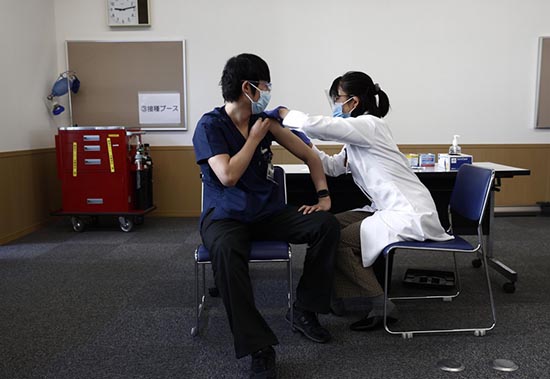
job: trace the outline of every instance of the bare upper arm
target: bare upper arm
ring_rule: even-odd
[[[228,186],[229,178],[229,166],[230,156],[227,154],[220,154],[213,156],[208,159],[208,163],[211,168],[215,174],[222,184]]]
[[[295,156],[305,162],[306,162],[311,155],[315,155],[311,148],[307,145],[298,137],[287,128],[282,127],[279,123],[273,121],[270,127],[270,131],[274,137],[277,142],[284,147],[289,151]]]

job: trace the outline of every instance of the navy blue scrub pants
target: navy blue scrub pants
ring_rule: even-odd
[[[201,233],[203,243],[210,253],[215,281],[222,297],[234,339],[234,345],[237,359],[268,346],[278,344],[277,338],[257,309],[254,301],[252,285],[250,280],[248,262],[252,240],[280,240],[295,244],[308,244],[303,271],[296,290],[296,306],[318,313],[328,313],[330,308],[330,299],[332,291],[336,252],[340,236],[340,226],[333,214],[321,211],[306,215],[299,212],[297,207],[287,206],[286,208],[262,220],[250,224],[230,219],[211,221],[211,213],[206,216],[202,224]]]

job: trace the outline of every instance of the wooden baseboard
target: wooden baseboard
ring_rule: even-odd
[[[50,222],[50,220],[45,220],[47,221],[40,222],[36,224],[32,225],[16,231],[10,234],[0,236],[0,245],[3,245],[7,243],[11,242],[31,233],[41,229],[42,228]]]
[[[0,171],[2,175],[2,186],[0,186],[0,232],[0,243],[11,241],[39,228],[50,218],[50,212],[61,207],[61,192],[60,183],[57,177],[55,148],[24,151],[8,152],[0,153]]]

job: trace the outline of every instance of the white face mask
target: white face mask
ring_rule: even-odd
[[[257,102],[253,101],[245,92],[246,97],[251,101],[252,113],[253,114],[257,114],[261,113],[266,109],[271,97],[271,92],[266,90],[266,91],[260,89],[251,83],[249,84],[260,92],[260,96]]]

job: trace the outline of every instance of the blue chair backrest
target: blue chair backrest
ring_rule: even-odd
[[[451,210],[470,220],[480,222],[482,218],[494,177],[494,171],[486,168],[465,164],[460,167],[458,171],[454,187],[451,195],[450,204]]]

